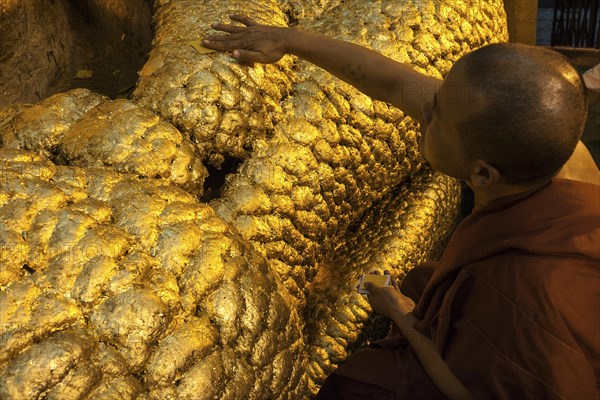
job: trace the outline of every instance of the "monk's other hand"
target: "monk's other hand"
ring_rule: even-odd
[[[391,286],[382,287],[369,282],[365,284],[365,288],[369,291],[368,299],[371,306],[375,311],[393,320],[395,315],[402,318],[414,310],[415,304],[413,300],[401,293],[395,280],[392,277]],[[390,274],[387,270],[385,274]]]
[[[283,57],[286,53],[286,48],[287,32],[290,28],[261,25],[244,15],[230,15],[231,20],[240,22],[246,26],[231,25],[220,23],[212,23],[212,28],[219,31],[228,32],[224,35],[210,35],[205,37],[203,41],[204,46],[211,49],[225,51],[232,51],[233,56],[238,62],[246,64],[251,64],[255,62],[264,63],[272,63],[277,61]]]

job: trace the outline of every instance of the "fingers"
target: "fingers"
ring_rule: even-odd
[[[392,276],[389,270],[385,270],[384,273],[386,275],[390,275],[390,280],[391,286],[392,286],[399,290],[399,287],[396,280],[393,275]]]
[[[239,62],[244,64],[251,65],[256,62],[263,63],[267,63],[269,62],[266,58],[263,53],[255,51],[235,49],[232,54],[235,59]]]
[[[211,28],[215,29],[216,30],[231,33],[238,33],[243,31],[247,27],[243,27],[219,23],[216,22],[211,24]]]
[[[258,25],[255,21],[248,17],[244,15],[236,14],[232,14],[229,16],[231,20],[243,23],[244,25],[249,26]]]
[[[209,39],[205,38],[202,43],[206,47],[210,49],[216,50],[220,50],[224,51],[228,50],[227,43],[228,42],[219,39],[214,36]]]
[[[364,284],[364,288],[366,289],[368,293],[365,295],[367,295],[367,299],[368,299],[370,303],[373,297],[373,296],[377,294],[377,290],[379,289],[377,286],[370,282],[368,282]]]
[[[246,47],[247,45],[246,41],[240,40],[231,40],[231,38],[227,36],[211,36],[210,38],[204,39],[203,44],[207,47],[216,50],[229,51]]]
[[[230,40],[234,35],[216,35],[214,36],[210,36],[203,40],[204,46],[211,49],[223,51],[233,51],[232,56],[239,62],[251,66],[256,62],[263,63],[268,63],[273,61],[268,59],[264,53],[258,51],[246,50],[249,44],[246,40]]]
[[[371,294],[379,293],[384,291],[385,289],[384,287],[380,286],[377,285],[371,282],[366,282],[364,285],[365,289]]]
[[[239,40],[243,39],[246,35],[243,34],[245,33],[231,33],[233,34],[217,35],[209,35],[204,37],[205,42],[207,40],[211,42],[219,41],[223,42]]]

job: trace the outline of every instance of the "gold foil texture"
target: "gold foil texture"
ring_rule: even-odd
[[[163,121],[154,113],[137,105],[129,100],[122,99],[103,102],[82,116],[63,136],[58,145],[56,156],[69,164],[85,167],[100,166],[108,166],[120,172],[131,173],[144,177],[157,178],[164,178],[192,193],[202,195],[204,180],[208,173],[198,156],[196,147],[189,137],[183,135],[172,125]]]
[[[303,363],[301,325],[291,299],[266,261],[208,207],[184,191],[161,181],[119,174],[109,170],[56,166],[41,156],[3,148],[0,152],[1,182],[0,237],[21,238],[17,264],[13,254],[2,252],[0,262],[4,271],[0,299],[2,318],[0,334],[0,397],[9,399],[40,398],[52,391],[54,398],[78,398],[89,392],[90,398],[110,398],[116,395],[132,399],[141,393],[158,400],[163,392],[186,398],[200,386],[202,377],[217,365],[221,372],[198,398],[213,398],[212,389],[234,398],[275,398],[297,389]],[[29,212],[17,212],[23,200],[30,202]],[[100,363],[109,356],[110,362]]]
[[[157,8],[154,17],[156,33],[154,46],[148,61],[140,72],[140,80],[134,93],[134,99],[140,104],[158,113],[183,131],[191,133],[207,163],[219,167],[228,156],[244,159],[249,156],[256,140],[269,136],[272,132],[274,123],[281,114],[279,103],[289,92],[291,84],[291,57],[286,57],[275,65],[256,65],[252,68],[247,68],[236,63],[231,56],[221,52],[201,54],[190,43],[201,40],[210,30],[211,22],[229,20],[228,15],[234,13],[251,15],[259,22],[286,27],[285,17],[274,0],[252,1],[243,0],[200,2],[193,0],[173,0]]]
[[[68,92],[55,95],[36,104],[7,107],[0,111],[0,136],[5,148],[26,149],[33,150],[50,158],[57,163],[89,167],[110,167],[119,172],[136,174],[141,177],[163,178],[199,196],[203,194],[203,184],[208,173],[199,156],[196,144],[170,124],[151,111],[143,108],[129,100],[109,100],[86,89],[75,89]]]
[[[0,124],[0,136],[3,147],[30,150],[50,157],[52,148],[57,145],[65,132],[86,112],[101,102],[108,99],[104,96],[94,93],[86,89],[75,89],[68,92],[56,94],[30,107],[24,107],[6,124]]]
[[[254,243],[274,264],[291,293],[303,303],[307,286],[316,272],[317,266],[331,251],[345,234],[349,224],[361,215],[370,205],[393,187],[420,170],[422,162],[418,150],[416,125],[399,110],[379,101],[374,101],[347,84],[307,62],[299,61],[294,70],[295,76],[290,95],[281,102],[283,116],[275,126],[274,135],[254,146],[253,157],[245,161],[236,175],[229,179],[221,197],[211,203],[220,215],[239,229],[242,235]],[[468,50],[506,37],[492,34],[497,26],[486,18],[487,14],[503,13],[501,2],[481,3],[481,9],[471,10],[468,2],[454,1],[424,2],[367,2],[359,0],[348,0],[313,19],[301,20],[299,26],[369,47],[397,60],[411,64],[423,73],[440,78],[447,72],[452,62]],[[476,26],[487,35],[464,36],[462,28],[449,23],[451,17],[470,27]],[[463,46],[443,48],[436,38],[449,38],[452,43],[459,34]],[[446,63],[433,63],[441,59],[450,60]]]
[[[337,249],[334,258],[319,266],[319,272],[312,282],[305,314],[309,316],[305,328],[309,359],[307,370],[310,388],[313,393],[317,391],[325,376],[337,366],[345,361],[352,351],[387,333],[388,324],[384,323],[380,317],[373,319],[367,299],[356,293],[356,285],[362,275],[375,270],[381,273],[387,269],[400,280],[412,268],[425,261],[437,259],[454,227],[453,221],[457,221],[459,209],[455,199],[460,196],[460,185],[455,180],[436,172],[425,170],[401,186],[397,187],[377,202],[351,230],[355,233],[346,237]]]

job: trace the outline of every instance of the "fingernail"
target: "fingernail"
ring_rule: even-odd
[[[205,39],[202,41],[206,44],[209,44],[211,42],[207,39]]]
[[[237,58],[241,55],[240,54],[238,50],[234,50],[233,53],[233,57]]]

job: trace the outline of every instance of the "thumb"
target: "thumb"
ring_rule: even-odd
[[[379,289],[379,287],[375,284],[371,282],[366,282],[364,285],[365,289],[369,291],[371,293],[377,292]]]
[[[240,49],[235,49],[232,54],[235,59],[239,62],[245,64],[251,64],[255,62],[265,62],[261,59],[265,56],[262,53],[253,51]]]

